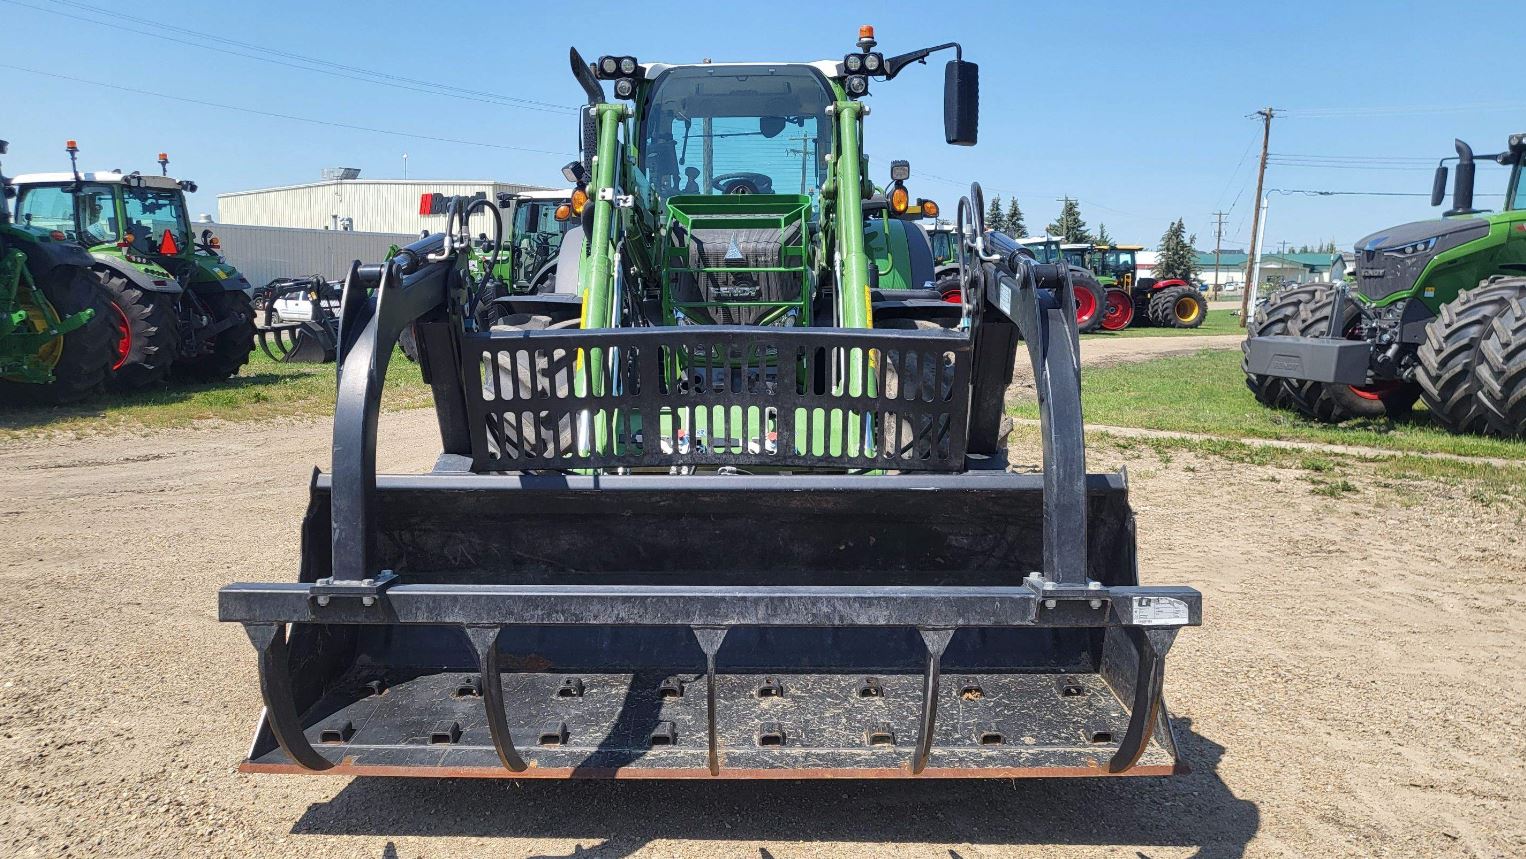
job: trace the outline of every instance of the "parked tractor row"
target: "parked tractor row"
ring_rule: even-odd
[[[57,404],[82,399],[107,387],[127,391],[158,385],[174,374],[196,381],[218,381],[234,375],[247,361],[256,337],[248,281],[221,258],[217,241],[207,230],[196,238],[189,222],[184,194],[195,191],[195,183],[168,177],[168,156],[159,154],[160,176],[113,171],[79,172],[75,141],[67,142],[71,171],[2,177],[6,205],[0,208],[4,258],[0,260],[0,391],[8,400]]]

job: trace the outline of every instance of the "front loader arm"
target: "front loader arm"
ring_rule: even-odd
[[[579,269],[579,287],[582,297],[582,328],[616,327],[614,295],[614,250],[612,242],[616,204],[613,198],[619,191],[616,187],[619,153],[618,131],[627,109],[619,103],[601,103],[585,108],[595,112],[597,125],[597,148],[593,163],[593,180],[588,204],[594,208],[587,243]]]

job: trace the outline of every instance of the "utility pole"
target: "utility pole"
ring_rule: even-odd
[[[1279,242],[1279,255],[1285,255],[1288,243],[1285,239]]]
[[[1264,179],[1268,156],[1270,127],[1274,112],[1274,108],[1269,107],[1256,112],[1263,120],[1263,140],[1259,163],[1256,193],[1254,198],[1257,207],[1254,212],[1251,233],[1252,242],[1248,261],[1246,282],[1242,291],[1242,304],[1239,322],[1242,328],[1248,325],[1251,291],[1257,287],[1252,281],[1252,271],[1259,271],[1260,239],[1261,202],[1263,195]]]
[[[1216,230],[1214,276],[1212,291],[1213,298],[1218,300],[1221,289],[1221,275],[1220,262],[1223,230],[1227,213],[1221,211],[1213,213],[1216,220]]]

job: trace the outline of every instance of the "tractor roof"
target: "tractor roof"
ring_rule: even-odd
[[[805,62],[732,62],[710,63],[645,63],[641,64],[645,74],[645,78],[649,80],[668,70],[678,68],[692,68],[711,69],[719,67],[751,67],[772,69],[795,66],[810,66],[829,78],[842,77],[845,73],[839,60],[819,60]]]
[[[74,181],[75,175],[69,172],[23,174],[12,178],[12,183],[19,186],[69,183]],[[131,174],[124,174],[118,171],[81,172],[80,177],[84,182],[98,184],[126,184]],[[177,180],[169,177],[139,174],[144,187],[163,189],[180,189]]]
[[[565,201],[570,199],[572,191],[565,189],[555,190],[525,191],[514,195],[516,199],[523,200],[550,201]]]

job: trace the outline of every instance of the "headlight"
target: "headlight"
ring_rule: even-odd
[[[845,79],[844,85],[847,92],[850,96],[856,97],[868,94],[868,78],[862,75],[851,75]]]
[[[637,62],[635,58],[627,56],[621,58],[619,64],[620,72],[625,75],[633,75],[637,67]]]
[[[601,75],[607,78],[612,78],[619,72],[619,58],[612,56],[605,56],[600,58],[598,65]]]
[[[863,66],[865,71],[870,74],[879,74],[883,69],[883,56],[878,53],[872,52],[864,55]]]
[[[1435,237],[1388,249],[1383,252],[1387,255],[1403,256],[1407,257],[1430,252],[1435,246],[1438,239]]]
[[[634,97],[635,93],[635,80],[628,77],[617,79],[614,86],[614,92],[616,97],[622,99],[630,99]]]
[[[844,58],[844,69],[851,74],[856,74],[863,70],[863,56],[860,54],[847,54]]]

